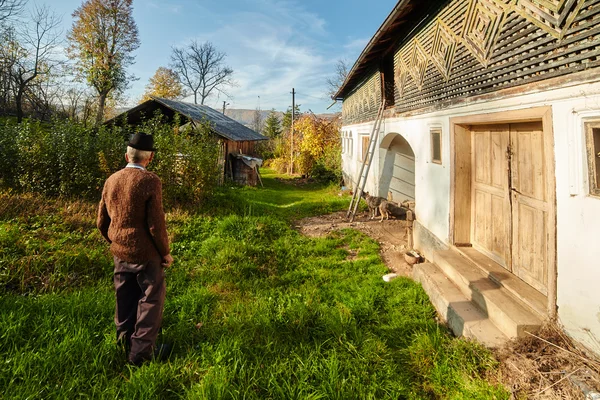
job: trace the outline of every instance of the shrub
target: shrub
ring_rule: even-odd
[[[106,176],[115,171],[123,164],[124,143],[122,134],[115,129],[102,128],[97,132],[80,124],[64,120],[56,120],[48,127],[37,121],[27,120],[18,125],[7,125],[0,127],[0,139],[2,146],[0,153],[0,165],[2,165],[2,185],[17,190],[55,196],[60,195],[74,195],[86,197],[93,197],[97,195]]]
[[[69,120],[54,120],[49,126],[29,119],[18,125],[10,124],[0,125],[0,186],[24,192],[38,193],[51,196],[71,196],[97,199],[107,177],[124,166],[125,162],[124,156],[127,138],[134,132],[131,127],[101,127],[97,130]],[[156,146],[159,150],[149,169],[157,173],[162,180],[165,203],[196,202],[211,194],[218,183],[219,172],[218,159],[220,146],[207,123],[200,124],[195,128],[190,127],[178,128],[178,120],[169,125],[157,117],[144,123],[139,129],[155,135]]]
[[[180,128],[178,119],[172,124],[163,123],[161,117],[157,117],[143,124],[140,129],[145,132],[153,134],[155,138],[155,146],[158,150],[155,155],[155,159],[149,168],[159,176],[163,183],[163,195],[166,201],[172,203],[183,203],[198,202],[212,194],[218,184],[220,170],[218,162],[220,147],[219,141],[211,132],[210,124],[206,122],[198,124],[194,127],[187,125]]]
[[[16,139],[18,130],[17,126],[8,123],[5,125],[0,127],[0,185],[8,187],[18,188],[18,180],[19,152]]]

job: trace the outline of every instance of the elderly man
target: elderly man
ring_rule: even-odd
[[[125,346],[129,363],[139,365],[153,357],[155,345],[161,322],[165,297],[165,285],[163,268],[169,267],[173,261],[170,251],[162,202],[162,185],[157,175],[145,169],[154,157],[153,136],[138,132],[132,138],[128,145],[125,157],[128,163],[126,167],[110,176],[105,183],[98,211],[97,226],[103,236],[110,244],[110,250],[114,258],[114,282],[116,293],[116,303],[115,320],[118,341]]]

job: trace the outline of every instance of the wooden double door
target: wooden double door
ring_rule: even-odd
[[[550,166],[545,153],[551,150],[547,138],[545,138],[541,121],[525,123],[471,126],[471,172],[471,239],[472,245],[543,294],[547,294],[549,254],[553,250],[549,222],[553,207],[549,181]]]

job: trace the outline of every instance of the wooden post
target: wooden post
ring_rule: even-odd
[[[414,245],[413,240],[413,231],[414,215],[413,211],[409,209],[406,214],[406,232],[409,250],[413,250]]]
[[[257,166],[254,167],[257,174],[258,179],[261,185],[261,187],[265,188],[264,187],[259,171],[259,170]]]
[[[293,88],[291,94],[292,92],[292,106],[291,121],[290,136],[291,134],[290,149],[291,152],[290,157],[290,175],[293,175],[293,165],[294,159],[293,155],[294,147],[293,143],[294,141],[294,133],[295,111],[295,88]]]

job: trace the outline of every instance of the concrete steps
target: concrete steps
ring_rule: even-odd
[[[456,335],[474,338],[491,347],[498,346],[508,339],[525,335],[525,331],[534,332],[541,326],[543,317],[511,291],[499,283],[472,261],[455,250],[443,250],[434,253],[434,264],[419,264],[414,266],[413,277],[422,284],[434,305]],[[522,295],[527,297],[528,293]]]
[[[509,339],[488,319],[486,315],[459,290],[433,263],[414,264],[413,278],[420,283],[428,294],[433,305],[452,330],[456,335],[476,339],[489,347],[498,347]]]

